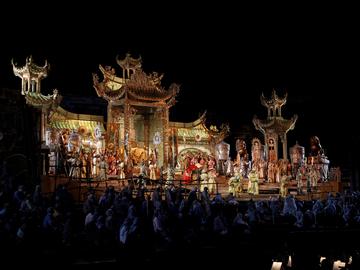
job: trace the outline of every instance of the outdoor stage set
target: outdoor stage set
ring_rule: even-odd
[[[103,116],[72,113],[63,109],[61,105],[62,97],[56,89],[49,95],[43,95],[41,89],[41,80],[47,76],[49,69],[47,61],[44,66],[37,66],[31,57],[27,58],[25,66],[19,67],[13,63],[14,74],[22,79],[21,93],[28,104],[39,111],[39,137],[42,143],[43,163],[42,191],[46,193],[53,192],[58,184],[65,184],[77,194],[77,198],[81,200],[90,188],[104,191],[105,187],[112,185],[118,190],[130,184],[136,187],[150,190],[161,185],[165,188],[183,187],[187,191],[197,187],[202,192],[206,187],[211,194],[221,193],[224,197],[231,193],[240,200],[255,199],[268,199],[275,196],[285,197],[289,193],[302,199],[323,198],[329,192],[335,193],[340,190],[341,177],[340,168],[329,168],[330,163],[324,152],[318,137],[309,138],[311,152],[306,154],[304,147],[296,144],[290,148],[288,157],[287,132],[295,128],[297,115],[289,119],[282,118],[282,108],[287,100],[287,95],[281,99],[274,90],[270,98],[261,95],[260,100],[267,110],[267,119],[259,119],[255,116],[253,120],[254,127],[263,134],[263,139],[253,138],[251,143],[238,138],[236,142],[237,157],[232,161],[230,157],[230,145],[224,142],[229,132],[228,125],[206,127],[206,113],[192,123],[173,122],[169,121],[169,110],[175,103],[175,99],[180,89],[177,84],[171,84],[167,90],[160,84],[164,74],[143,72],[141,58],[136,59],[127,54],[124,59],[115,58],[122,71],[121,76],[117,75],[115,67],[99,65],[102,76],[101,80],[97,74],[93,74],[93,85],[98,96],[107,100],[106,123]],[[247,151],[247,143],[251,144],[251,150]]]

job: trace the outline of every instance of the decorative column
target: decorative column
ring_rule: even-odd
[[[178,165],[177,164],[178,154],[179,153],[178,150],[178,133],[176,128],[173,129],[174,143],[175,147],[174,148],[174,157],[175,161],[174,159],[175,163],[174,166]]]
[[[281,137],[282,144],[283,150],[283,159],[285,160],[289,159],[287,157],[287,138],[286,134],[283,134]]]
[[[178,150],[177,142],[176,129],[174,128],[171,129],[172,147],[172,167],[175,168],[177,160],[177,152],[178,154],[177,150]]]
[[[46,128],[47,118],[46,109],[43,108],[41,111],[41,115],[40,128],[40,138],[42,146],[44,143],[45,145],[46,137]]]
[[[22,79],[22,83],[21,90],[22,88],[21,93],[23,95],[25,95],[25,81],[26,80]]]
[[[132,146],[136,145],[136,134],[135,125],[136,109],[135,111],[134,106],[133,108],[129,102],[129,145]]]
[[[149,143],[150,129],[150,125],[149,116],[150,115],[146,114],[144,116],[144,146],[146,150],[146,159],[148,158],[149,152]]]
[[[106,131],[107,129],[106,138],[106,144],[107,146],[110,142],[111,137],[112,123],[112,100],[108,101],[107,112],[107,120]]]
[[[128,98],[127,93],[125,93],[124,108],[124,141],[125,151],[127,158],[126,165],[127,163],[127,169],[132,168],[132,165],[130,161],[130,145],[129,141],[130,131],[130,127],[131,107]]]
[[[277,134],[273,137],[275,138],[275,142],[274,149],[275,149],[276,163],[279,159],[279,137]]]
[[[35,85],[36,89],[36,93],[41,93],[41,87],[39,78],[37,78],[36,83],[36,87]]]
[[[163,129],[163,154],[164,152],[163,159],[163,164],[164,168],[167,168],[169,159],[169,114],[168,107],[166,106],[164,106],[162,111]]]

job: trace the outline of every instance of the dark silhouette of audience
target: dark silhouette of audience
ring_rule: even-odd
[[[45,196],[41,193],[40,186],[30,187],[21,185],[14,191],[6,185],[6,179],[2,179],[0,190],[0,247],[5,258],[25,263],[14,258],[26,258],[27,263],[56,261],[60,264],[74,264],[85,258],[89,260],[113,257],[119,263],[131,262],[155,264],[160,257],[163,262],[177,262],[185,267],[189,261],[211,266],[234,263],[251,267],[255,265],[270,269],[273,257],[280,253],[285,265],[290,254],[292,258],[292,269],[329,269],[333,262],[345,253],[352,257],[352,263],[347,265],[347,269],[355,269],[359,264],[359,249],[353,235],[357,235],[360,227],[360,192],[331,195],[324,201],[299,201],[291,195],[284,199],[274,198],[267,201],[237,201],[231,194],[224,199],[219,193],[211,198],[207,189],[200,193],[196,188],[185,194],[183,189],[170,185],[164,191],[160,185],[152,192],[129,185],[117,190],[111,185],[100,196],[90,189],[83,204],[77,204],[65,186],[59,185],[51,196]],[[319,256],[326,253],[330,254],[320,263]],[[225,253],[226,257],[218,256]]]

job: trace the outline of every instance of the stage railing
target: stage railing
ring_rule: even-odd
[[[48,166],[50,167],[54,167],[54,173],[48,173],[47,176],[54,181],[53,186],[53,192],[56,191],[59,184],[59,178],[67,179],[67,182],[62,184],[68,187],[71,191],[77,188],[77,201],[83,201],[85,195],[91,191],[102,192],[110,185],[121,189],[118,191],[127,186],[132,186],[132,193],[133,197],[138,195],[138,193],[140,186],[145,186],[145,195],[150,194],[158,187],[160,187],[161,195],[164,191],[164,190],[172,185],[175,187],[180,189],[184,197],[187,197],[192,189],[196,188],[197,195],[199,199],[203,186],[212,186],[211,194],[217,194],[219,191],[219,183],[203,183],[199,177],[195,180],[187,181],[180,179],[167,180],[163,178],[153,180],[147,177],[136,176],[120,179],[118,175],[107,175],[106,180],[100,180],[99,177],[91,177],[88,172],[85,174],[89,177],[82,177],[84,166],[80,166],[80,177],[75,177],[64,174],[57,173],[63,170],[57,166]],[[112,181],[117,181],[119,185],[114,186]],[[85,187],[86,191],[82,191]]]

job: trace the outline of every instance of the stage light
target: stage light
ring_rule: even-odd
[[[290,255],[289,256],[287,266],[288,267],[292,268],[290,267],[292,267],[292,259]]]
[[[282,268],[282,262],[276,262],[274,261],[272,265],[272,266],[271,270],[281,270]]]
[[[339,270],[344,269],[346,265],[345,262],[343,262],[339,260],[338,260],[334,262],[333,266],[333,270]]]

